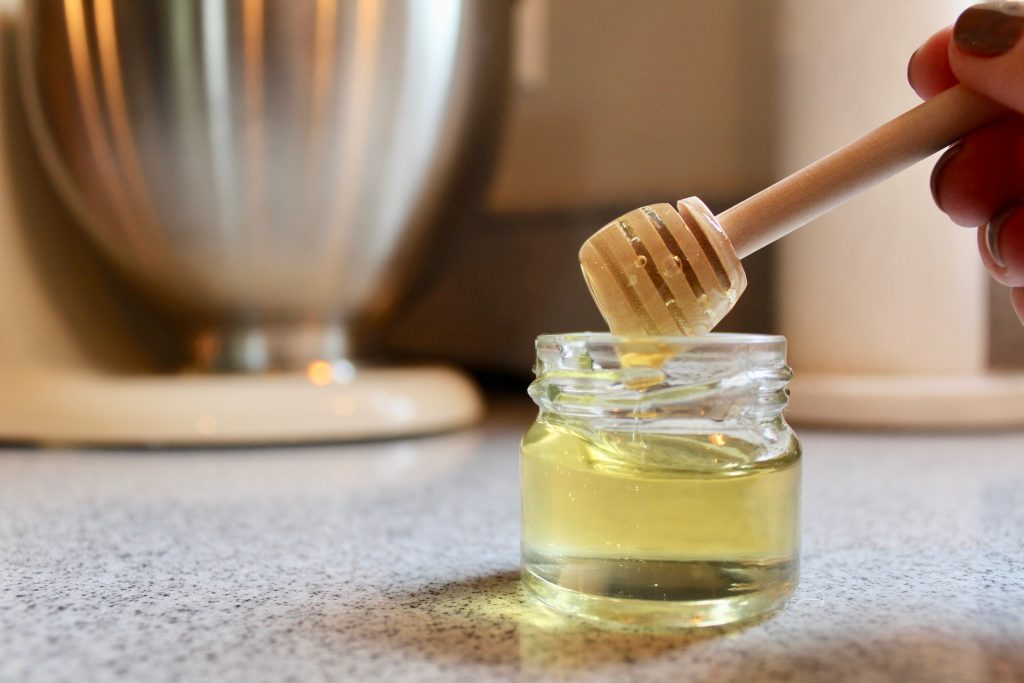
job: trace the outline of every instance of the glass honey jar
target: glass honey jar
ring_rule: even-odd
[[[781,607],[795,589],[799,567],[800,444],[783,417],[791,372],[785,362],[786,340],[780,336],[715,334],[699,337],[617,337],[607,334],[542,335],[537,341],[536,379],[528,390],[541,411],[521,442],[522,572],[527,591],[556,610],[590,619],[656,627],[688,627],[718,625],[750,619]]]

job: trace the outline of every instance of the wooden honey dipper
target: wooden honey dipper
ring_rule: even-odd
[[[606,225],[586,241],[578,254],[588,287],[612,333],[619,335],[696,335],[708,333],[730,310],[747,285],[741,259],[840,205],[845,200],[923,159],[1006,112],[1002,106],[958,85],[923,103],[842,148],[809,165],[716,216],[696,197],[681,200],[675,210],[667,203],[637,208]]]

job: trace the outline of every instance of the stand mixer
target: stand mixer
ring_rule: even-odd
[[[452,368],[367,367],[353,360],[361,333],[391,308],[410,280],[412,262],[466,172],[471,152],[490,144],[504,80],[508,26],[508,3],[485,0],[301,0],[284,3],[250,0],[177,1],[69,0],[63,3],[26,1],[7,6],[3,14],[0,208],[0,310],[7,330],[0,341],[0,366],[6,377],[0,399],[0,438],[44,442],[202,444],[287,442],[396,436],[459,427],[478,419],[482,405],[472,383]]]

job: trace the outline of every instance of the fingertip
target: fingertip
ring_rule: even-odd
[[[907,78],[911,86],[922,99],[928,99],[957,84],[958,81],[952,70],[949,60],[949,46],[952,27],[946,27],[933,35],[927,40],[912,54],[907,66]]]
[[[930,187],[933,199],[938,208],[956,224],[965,227],[975,227],[987,221],[989,217],[975,200],[972,186],[965,188],[962,178],[971,175],[964,169],[971,167],[971,158],[964,160],[966,145],[961,141],[949,147],[940,157],[933,168],[930,179]]]
[[[1020,321],[1024,326],[1024,287],[1018,287],[1011,290],[1011,303]]]
[[[936,204],[955,223],[969,227],[975,227],[986,223],[1009,206],[1018,203],[1024,196],[1024,175],[1020,174],[1021,161],[1024,157],[1024,117],[1008,117],[972,132],[941,156],[932,172],[931,187]]]
[[[938,208],[944,212],[948,213],[944,207],[943,198],[943,180],[946,170],[952,159],[956,157],[962,150],[964,145],[962,141],[958,141],[945,150],[936,162],[933,168],[930,178],[930,188],[933,199]]]
[[[986,268],[996,281],[1009,287],[1024,287],[1024,204],[1014,203],[1001,211],[989,221],[978,229],[978,245],[982,260]]]

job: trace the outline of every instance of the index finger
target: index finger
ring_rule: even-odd
[[[913,88],[922,99],[928,99],[957,84],[958,80],[953,73],[949,63],[948,52],[948,45],[951,39],[952,27],[947,27],[934,34],[912,55],[908,64],[908,80]]]

